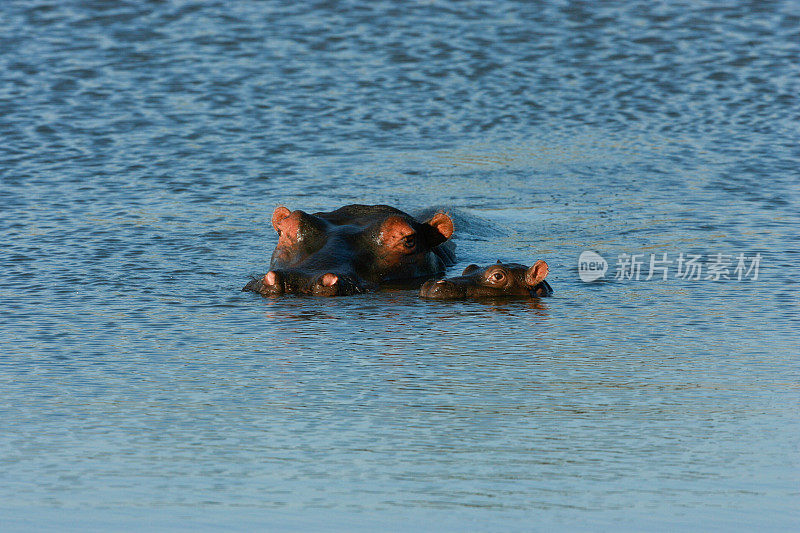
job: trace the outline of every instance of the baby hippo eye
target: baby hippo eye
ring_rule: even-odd
[[[416,241],[416,236],[414,235],[408,235],[410,236],[406,236],[403,240],[403,244],[405,247],[410,249],[415,247]]]

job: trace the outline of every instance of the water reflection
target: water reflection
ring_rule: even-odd
[[[433,306],[438,312],[450,312],[455,316],[462,315],[476,309],[483,311],[489,311],[503,315],[516,316],[521,312],[532,312],[538,316],[547,316],[548,304],[541,298],[507,298],[479,298],[468,302],[431,300],[424,300],[426,304]]]

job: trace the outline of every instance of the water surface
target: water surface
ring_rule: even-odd
[[[799,524],[800,403],[798,348],[798,183],[800,163],[800,10],[795,2],[708,3],[470,2],[322,2],[288,6],[281,2],[82,2],[6,1],[0,9],[0,267],[0,517],[3,530],[262,529],[316,530],[435,529],[447,530],[618,529],[791,530]],[[385,203],[408,210],[440,205],[459,213],[457,273],[469,263],[547,260],[555,296],[541,301],[429,302],[406,290],[336,299],[266,298],[239,291],[251,274],[263,274],[276,239],[268,221],[277,204],[319,212],[349,203]],[[762,254],[758,280],[613,280],[618,254]],[[590,248],[612,263],[605,282],[586,284],[578,278],[577,257]]]

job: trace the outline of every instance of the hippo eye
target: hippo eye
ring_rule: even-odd
[[[504,273],[500,272],[495,272],[491,277],[492,280],[497,282],[502,281],[505,277]]]
[[[416,244],[416,236],[414,235],[409,235],[403,239],[403,245],[407,248],[411,249],[412,247],[413,249]]]

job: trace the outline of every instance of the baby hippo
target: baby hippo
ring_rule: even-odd
[[[420,289],[420,296],[425,298],[438,299],[459,299],[505,297],[535,297],[552,295],[552,289],[545,279],[549,271],[546,261],[539,260],[531,267],[515,263],[502,263],[498,260],[497,264],[486,267],[482,267],[472,264],[467,267],[461,276],[426,282]]]

